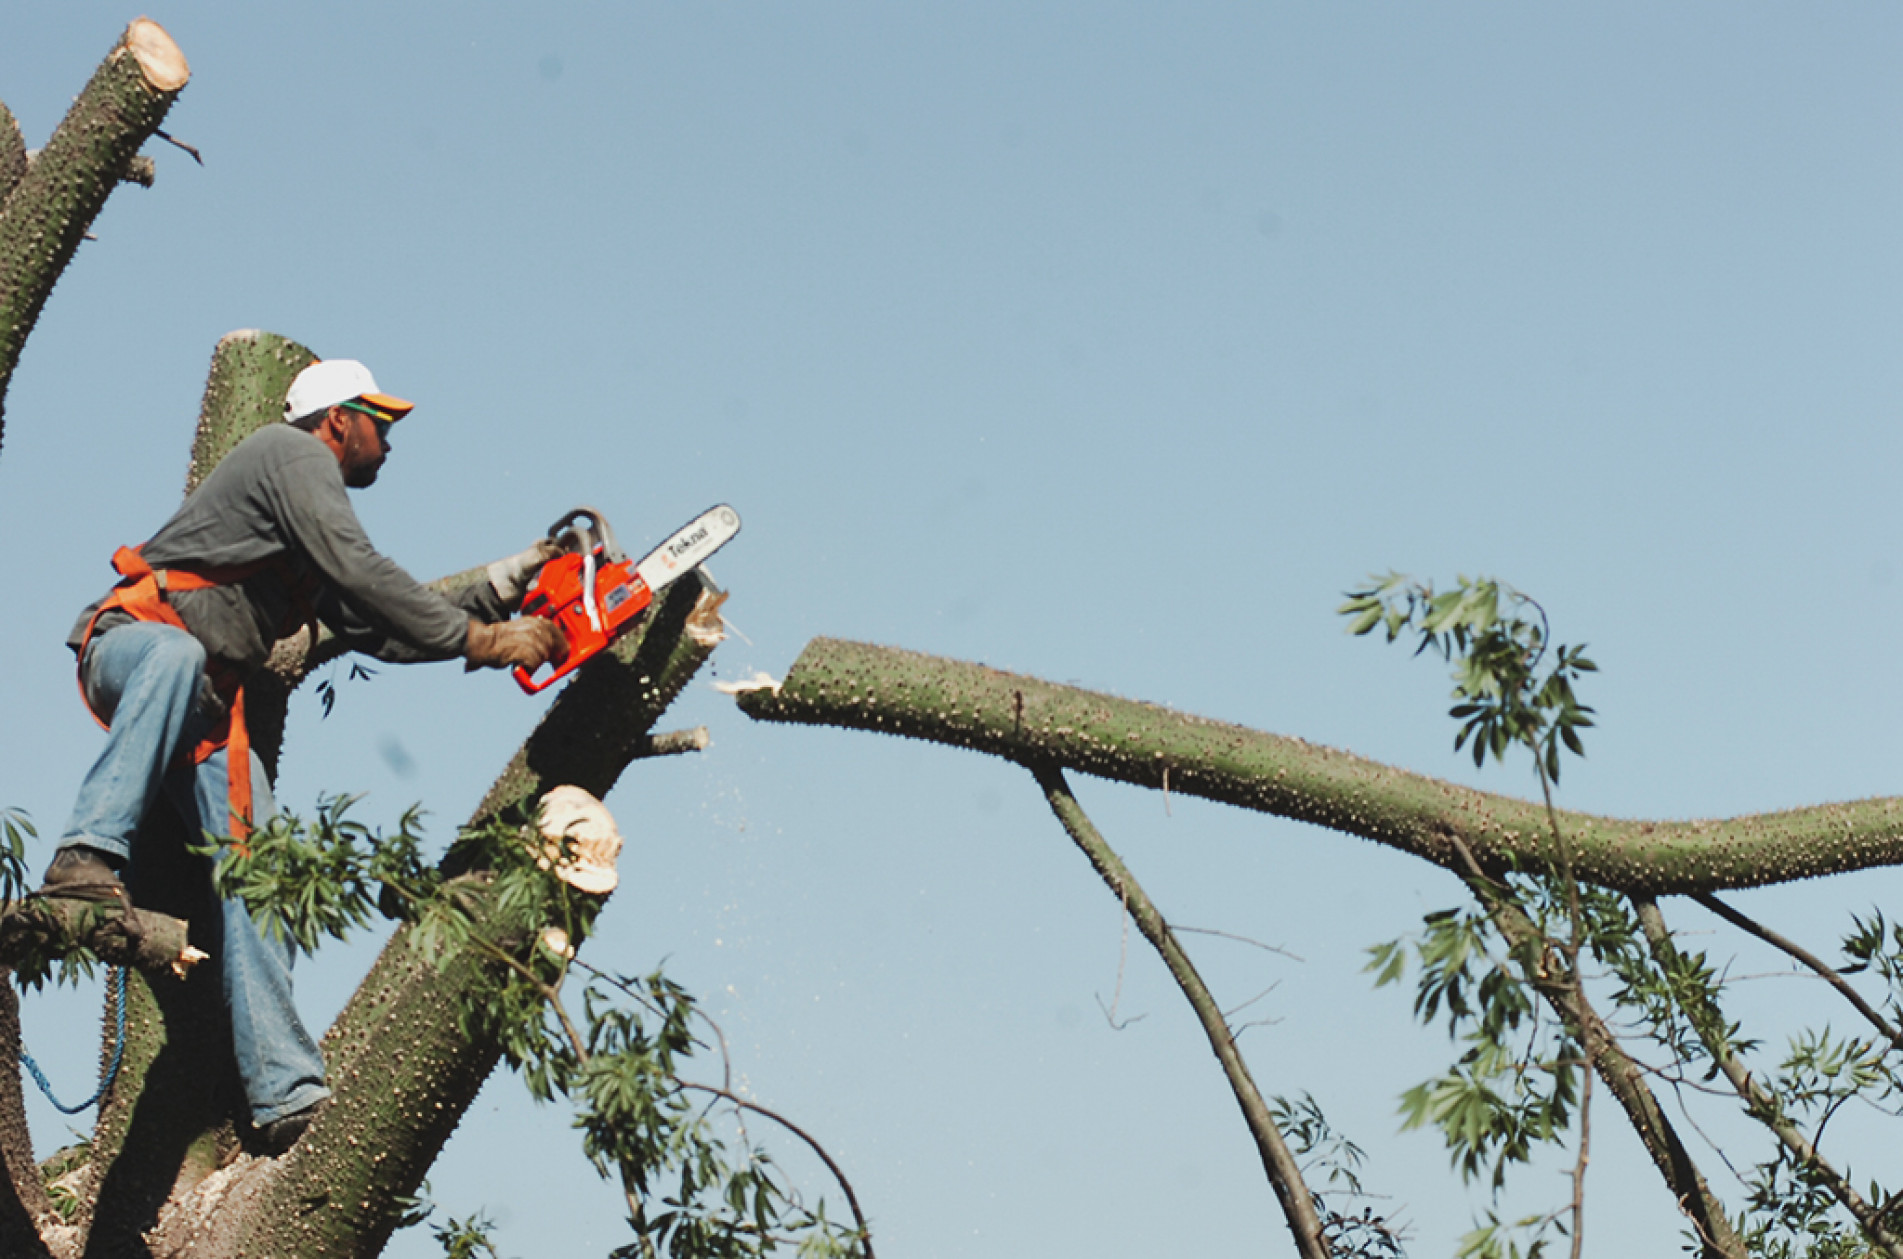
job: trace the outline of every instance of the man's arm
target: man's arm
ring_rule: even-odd
[[[469,608],[427,588],[373,546],[354,513],[337,466],[320,447],[307,456],[286,462],[263,486],[275,518],[291,547],[304,556],[316,571],[323,587],[316,602],[320,618],[355,647],[389,660],[405,662],[450,659],[464,654],[472,611],[481,619],[499,619],[498,609],[475,588],[468,596],[476,605]]]

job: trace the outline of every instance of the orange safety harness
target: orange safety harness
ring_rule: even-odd
[[[199,590],[236,583],[269,568],[283,567],[281,557],[271,557],[254,563],[200,570],[152,569],[136,548],[120,547],[113,556],[113,567],[124,578],[99,605],[82,636],[79,653],[82,664],[100,615],[116,610],[137,621],[162,623],[190,632],[167,597],[172,592]],[[194,764],[201,763],[222,748],[228,748],[229,830],[233,842],[248,856],[244,843],[251,831],[252,801],[249,734],[245,724],[243,678],[233,666],[212,658],[206,671],[215,691],[226,706],[226,715],[189,753]],[[308,599],[300,581],[290,580],[294,605],[283,632],[289,632],[308,619]],[[80,690],[89,711],[103,728],[111,728],[86,699],[82,671]]]

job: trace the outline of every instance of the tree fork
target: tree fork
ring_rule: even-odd
[[[1117,781],[1193,795],[1359,835],[1462,874],[1458,846],[1465,845],[1483,865],[1559,872],[1562,862],[1543,805],[1452,784],[1295,739],[965,662],[821,637],[808,644],[782,684],[740,691],[737,704],[753,718],[870,730],[960,746],[1021,762],[1048,763]],[[1615,890],[1658,895],[1770,884],[1903,862],[1903,798],[1878,798],[1719,821],[1627,821],[1559,810],[1576,877]]]
[[[21,1032],[18,997],[9,972],[0,971],[0,1161],[4,1162],[6,1180],[0,1187],[0,1253],[32,1259],[51,1258],[40,1229],[57,1227],[59,1220],[33,1157],[21,1085]]]
[[[142,17],[130,25],[33,162],[25,164],[0,209],[0,438],[4,435],[4,394],[24,345],[52,289],[111,192],[121,182],[141,145],[157,128],[191,73],[182,52],[158,24]],[[15,163],[0,156],[0,170]],[[18,134],[16,125],[0,129]]]

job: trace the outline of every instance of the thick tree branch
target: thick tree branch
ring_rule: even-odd
[[[1220,1008],[1160,912],[1075,799],[1059,768],[1033,765],[1032,771],[1052,810],[1107,885],[1126,906],[1141,933],[1157,951],[1190,1004],[1224,1072],[1256,1145],[1266,1174],[1277,1197],[1299,1254],[1308,1259],[1330,1259],[1330,1250],[1309,1189],[1243,1059]]]
[[[1746,1105],[1746,1112],[1770,1129],[1794,1160],[1819,1182],[1850,1212],[1871,1242],[1894,1259],[1903,1259],[1903,1244],[1888,1228],[1885,1220],[1817,1150],[1812,1142],[1784,1114],[1776,1099],[1756,1083],[1727,1042],[1725,1018],[1709,993],[1673,984],[1673,994],[1716,1065]],[[1655,960],[1667,977],[1679,975],[1684,967],[1655,899],[1634,896],[1633,903]]]
[[[8,972],[0,971],[0,1166],[4,1166],[5,1180],[0,1183],[0,1253],[32,1259],[51,1256],[41,1230],[55,1227],[59,1222],[33,1156],[21,1085],[21,1034],[18,997]]]
[[[97,71],[44,148],[23,171],[0,207],[0,404],[25,342],[54,286],[110,193],[120,184],[140,146],[154,132],[190,76],[186,61],[177,46],[158,24],[143,18],[134,21]],[[0,172],[13,163],[0,157]]]
[[[108,964],[182,979],[205,954],[189,945],[187,922],[170,915],[113,902],[37,896],[0,906],[0,965],[12,967],[29,954],[57,957],[83,947]]]
[[[399,928],[325,1039],[324,1050],[334,1096],[332,1105],[260,1187],[231,1255],[359,1256],[378,1252],[456,1124],[500,1058],[500,1046],[466,1017],[492,986],[491,962],[473,945],[428,960],[407,927]],[[695,573],[669,587],[639,627],[578,672],[504,771],[472,818],[474,825],[527,812],[550,787],[566,782],[605,796],[660,716],[718,644],[706,618],[719,601],[704,578]],[[479,916],[477,932],[499,939],[541,926]],[[477,894],[478,915],[492,913],[479,891],[485,881],[480,871],[458,873]]]
[[[1216,800],[1369,838],[1460,873],[1457,845],[1465,845],[1484,866],[1560,870],[1560,853],[1540,804],[1477,791],[1290,738],[972,664],[823,637],[808,644],[783,684],[740,692],[736,702],[754,718],[871,730],[966,747],[1017,761],[1052,764],[1107,778]],[[1665,894],[1770,884],[1843,871],[1903,863],[1903,799],[1883,798],[1717,821],[1626,821],[1560,810],[1574,873],[1587,882],[1625,891]]]

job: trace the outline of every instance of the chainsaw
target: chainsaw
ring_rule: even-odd
[[[512,674],[526,693],[539,693],[605,649],[647,611],[656,593],[687,572],[697,568],[738,533],[741,522],[733,509],[722,504],[702,514],[636,563],[622,552],[605,517],[592,507],[578,507],[554,523],[547,533],[563,550],[541,568],[524,597],[520,612],[554,621],[565,634],[570,648],[568,656],[546,677],[537,682],[530,671],[517,665]]]

